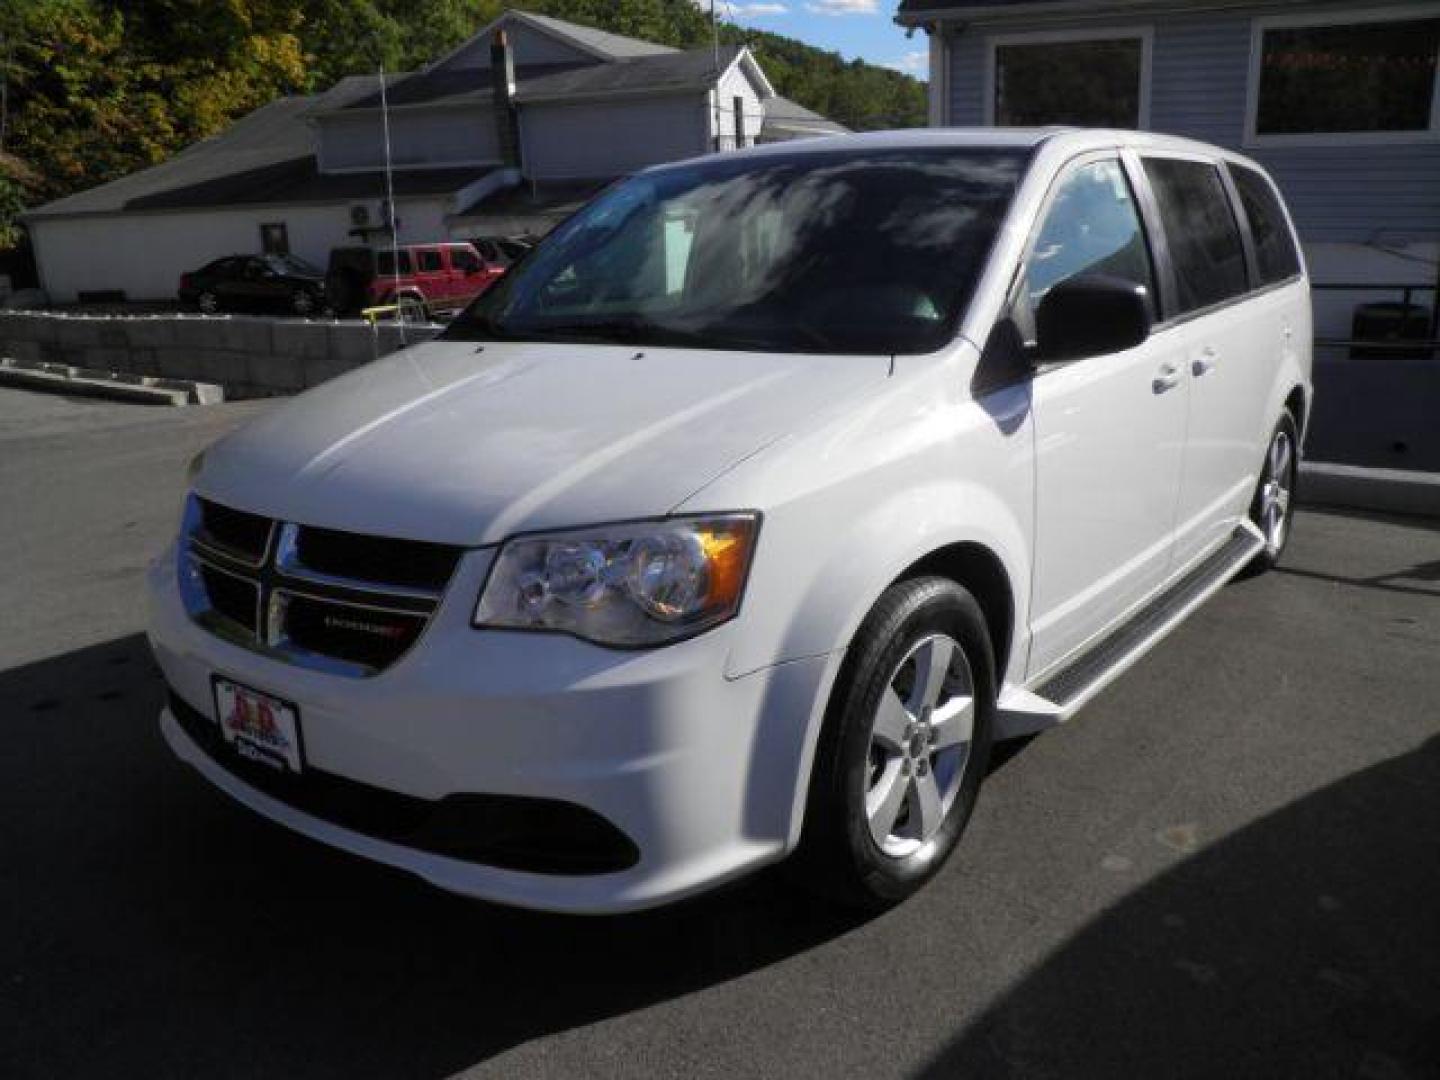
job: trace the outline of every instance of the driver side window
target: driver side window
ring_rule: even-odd
[[[1094,274],[1119,278],[1144,287],[1154,306],[1154,273],[1141,222],[1125,172],[1118,159],[1106,159],[1077,166],[1062,179],[1040,225],[1024,269],[1014,307],[1014,318],[1027,342],[1034,343],[1034,312],[1046,293],[1057,284],[1081,275]]]

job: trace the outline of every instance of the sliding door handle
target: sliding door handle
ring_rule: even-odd
[[[1160,368],[1152,383],[1153,393],[1162,394],[1178,386],[1182,377],[1182,373],[1176,365],[1169,363],[1165,363]]]

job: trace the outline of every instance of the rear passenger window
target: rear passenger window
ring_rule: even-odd
[[[440,252],[434,249],[422,249],[417,252],[418,271],[422,273],[436,273],[441,271],[442,263]]]
[[[1143,165],[1153,188],[1177,278],[1178,304],[1182,313],[1216,304],[1247,292],[1247,277],[1240,233],[1220,173],[1214,164],[1170,158],[1146,158]]]
[[[1265,285],[1280,282],[1300,273],[1300,261],[1291,232],[1274,189],[1265,177],[1251,169],[1231,164],[1229,168],[1253,237],[1260,276]]]
[[[1048,290],[1062,281],[1085,274],[1114,276],[1144,287],[1150,296],[1154,296],[1151,261],[1140,220],[1124,171],[1117,159],[1080,165],[1062,180],[1040,226],[1027,264],[1024,286],[1029,305],[1025,322]]]

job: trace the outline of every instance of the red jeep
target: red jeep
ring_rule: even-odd
[[[332,249],[326,279],[326,294],[337,312],[353,312],[369,307],[397,303],[420,306],[426,313],[460,309],[487,288],[509,267],[497,250],[496,256],[488,259],[470,242],[439,242],[426,244],[405,244],[395,251],[388,247],[353,247]]]

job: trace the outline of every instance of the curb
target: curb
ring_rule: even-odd
[[[25,389],[161,406],[181,406],[189,404],[214,404],[224,401],[223,388],[217,385],[186,380],[168,379],[48,363],[32,363],[0,357],[0,386],[13,386]]]
[[[1301,464],[1299,498],[1303,505],[1344,507],[1415,516],[1440,517],[1440,474],[1381,468],[1367,468],[1337,464],[1305,462]]]

